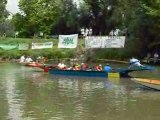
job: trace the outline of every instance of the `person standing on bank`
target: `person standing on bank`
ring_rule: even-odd
[[[157,63],[158,61],[159,56],[158,53],[154,53],[154,57],[153,55],[154,59],[154,63]]]

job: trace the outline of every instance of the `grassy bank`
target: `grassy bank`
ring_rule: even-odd
[[[4,50],[0,49],[0,57],[3,59],[17,59],[22,55],[28,55],[32,57],[34,59],[38,56],[44,56],[49,58],[50,59],[61,58],[65,58],[67,57],[72,58],[74,53],[75,52],[71,49],[59,49],[57,48],[58,44],[58,40],[56,39],[36,39],[20,38],[1,38],[0,40],[0,44],[7,44],[12,45],[22,43],[28,43],[30,45],[30,49],[31,47],[32,42],[44,42],[53,41],[54,44],[52,49],[48,49],[32,50],[32,49],[20,51],[21,50],[12,49],[14,50]]]
[[[103,60],[104,59],[112,59],[121,60],[125,60],[131,57],[131,51],[127,45],[126,46],[125,48],[117,49],[86,49],[85,50],[84,41],[83,39],[79,39],[78,43],[78,47],[74,49],[59,49],[58,46],[58,39],[39,39],[21,38],[0,38],[0,44],[11,44],[28,43],[31,48],[31,43],[34,42],[46,42],[53,41],[53,47],[52,49],[48,49],[34,50],[30,49],[25,51],[16,50],[4,50],[0,49],[0,58],[3,59],[16,59],[20,58],[21,55],[28,55],[35,59],[39,56],[44,56],[48,58],[49,59],[54,59],[71,58],[75,58],[79,59],[80,56],[82,56],[86,59],[84,60],[96,61],[99,59]]]

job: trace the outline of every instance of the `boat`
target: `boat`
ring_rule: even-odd
[[[137,78],[132,78],[131,80],[139,84],[153,89],[160,90],[160,80],[155,79],[151,79]]]
[[[31,63],[26,63],[25,66],[34,67],[43,68],[44,64],[43,63],[33,62],[29,62]]]
[[[144,66],[146,67],[129,68],[119,68],[115,69],[110,72],[102,71],[86,70],[64,70],[58,69],[54,67],[55,68],[48,68],[50,69],[45,68],[44,71],[49,71],[50,74],[58,75],[77,76],[92,77],[108,77],[108,74],[111,73],[119,73],[119,76],[122,77],[129,77],[128,73],[135,71],[149,70],[153,70],[155,68],[148,66]]]

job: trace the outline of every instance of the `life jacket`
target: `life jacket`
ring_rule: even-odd
[[[71,69],[76,70],[80,70],[80,66],[76,65]]]
[[[98,71],[102,71],[102,66],[96,66],[96,70]]]

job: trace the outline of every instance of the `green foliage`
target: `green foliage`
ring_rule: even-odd
[[[7,0],[0,0],[0,22],[5,21],[5,20],[8,16],[9,15],[6,9]]]
[[[70,34],[77,33],[79,29],[79,15],[78,10],[76,6],[73,2],[73,0],[62,0],[60,6],[59,17],[58,22],[57,20],[56,24],[53,25],[53,29],[52,31],[57,34]]]
[[[4,51],[0,50],[0,54],[1,58],[7,59],[6,58],[12,59],[13,58],[18,59],[21,55],[19,51],[18,50]]]
[[[12,58],[16,59],[20,58],[21,55],[31,56],[35,61],[38,56],[42,56],[46,57],[50,59],[65,58],[73,58],[74,54],[74,49],[59,49],[57,48],[58,40],[54,39],[48,39],[44,40],[40,39],[32,39],[16,38],[1,38],[0,41],[1,44],[11,44],[28,43],[30,46],[32,42],[42,42],[53,41],[54,45],[52,49],[48,49],[32,50],[30,49],[26,51],[12,50],[7,50],[9,51],[1,50],[0,48],[0,58],[7,58],[14,59]]]
[[[160,0],[84,0],[78,7],[74,4],[72,0],[20,0],[20,5],[21,13],[15,15],[12,20],[15,26],[15,30],[19,32],[20,37],[32,37],[39,34],[39,32],[43,32],[46,37],[50,35],[56,34],[57,35],[62,34],[66,34],[79,33],[81,27],[88,28],[92,28],[93,32],[93,35],[108,35],[111,30],[118,28],[124,32],[122,33],[127,33],[127,44],[128,42],[127,50],[123,53],[122,52],[114,53],[121,57],[122,56],[124,57],[128,55],[140,56],[141,57],[145,56],[147,52],[160,51],[156,43],[158,43],[160,38],[160,13],[159,15],[160,7]],[[66,55],[62,52],[59,52],[59,55],[55,55],[61,57]],[[109,54],[108,56],[113,56]]]
[[[6,20],[6,21],[0,23],[0,34],[2,37],[5,33],[6,36],[11,36],[9,37],[14,36],[14,29],[12,24],[10,20]]]
[[[20,10],[23,12],[20,15],[19,13],[13,16],[13,22],[17,31],[19,31],[21,36],[29,36],[27,37],[35,36],[35,34],[40,34],[38,33],[43,32],[45,36],[50,34],[52,26],[56,23],[59,15],[60,7],[60,0],[28,0],[20,0],[19,3]]]
[[[87,5],[88,7],[89,5],[89,10],[88,17],[90,18],[88,18],[90,22],[89,23],[89,28],[90,26],[93,30],[93,34],[98,35],[105,35],[109,33],[112,29],[121,28],[123,28],[123,15],[125,12],[125,6],[124,2],[126,2],[126,0],[120,0],[122,1],[116,0],[111,0],[113,1],[107,0],[84,0]]]
[[[160,16],[158,11],[160,10],[160,4],[159,0],[151,0],[153,1],[145,0],[137,1],[139,0],[133,2],[136,3],[133,7],[133,5],[128,7],[128,11],[132,11],[134,8],[134,12],[129,12],[129,16],[133,15],[132,16],[132,18],[127,18],[128,23],[132,23],[129,26],[129,30],[131,31],[132,35],[133,38],[134,36],[134,43],[138,45],[139,50],[140,51],[136,53],[138,54],[142,57],[144,57],[147,53],[148,52],[152,52],[159,51],[157,47],[159,46],[157,46],[152,48],[148,47],[153,43],[157,43],[159,41],[160,37],[159,33],[160,31],[160,20],[159,22]]]

